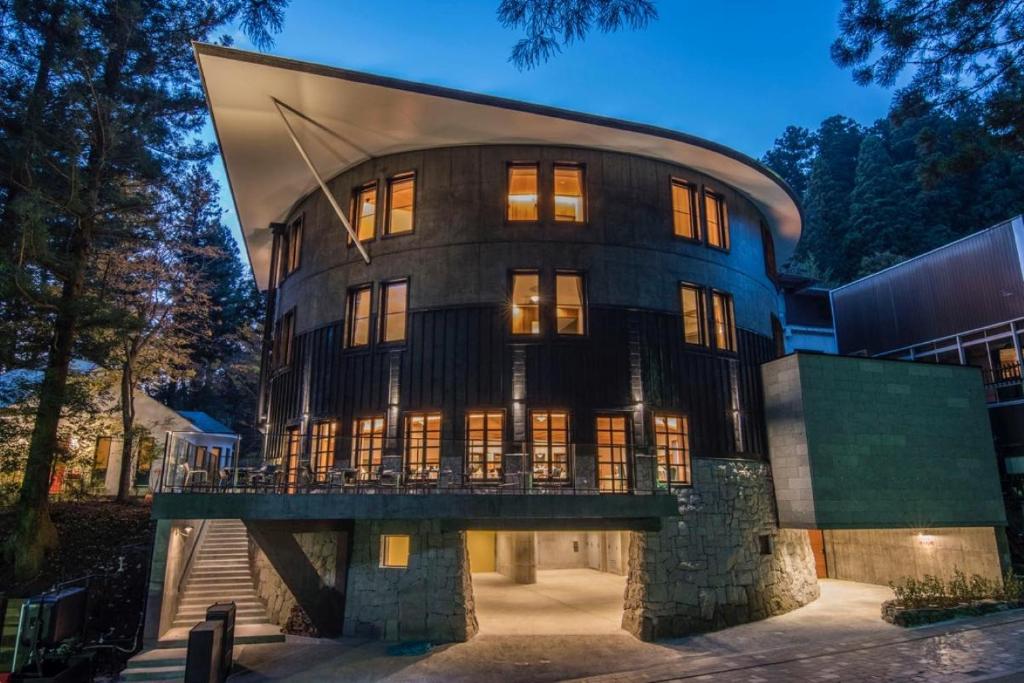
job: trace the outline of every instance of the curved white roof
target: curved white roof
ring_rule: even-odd
[[[292,110],[287,114],[296,134],[322,177],[329,178],[369,158],[416,149],[475,144],[556,144],[610,150],[661,159],[697,170],[734,186],[762,210],[774,235],[779,264],[790,256],[801,233],[801,213],[792,191],[776,174],[757,161],[716,143],[662,128],[368,74],[205,44],[193,45],[251,264],[258,286],[266,288],[269,278],[271,239],[269,223],[283,221],[296,201],[317,185],[289,137],[273,100],[277,99]]]

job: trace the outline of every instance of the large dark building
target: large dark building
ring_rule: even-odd
[[[916,483],[898,476],[865,489],[846,485],[852,462],[817,437],[834,417],[802,397],[830,372],[859,383],[847,396],[847,413],[888,405],[876,395],[899,378],[867,361],[823,368],[784,354],[777,262],[788,258],[800,234],[801,213],[790,189],[761,164],[727,148],[674,131],[210,46],[197,46],[197,55],[253,271],[268,300],[259,413],[265,436],[262,469],[209,472],[213,486],[194,485],[194,463],[170,459],[153,509],[160,522],[148,636],[164,637],[194,616],[183,608],[217,592],[206,585],[224,565],[207,541],[249,543],[233,575],[252,619],[282,623],[299,606],[322,633],[462,641],[478,629],[475,602],[493,581],[544,582],[547,571],[580,570],[611,581],[623,628],[645,639],[684,634],[762,618],[805,604],[819,595],[816,574],[883,582],[897,576],[890,548],[919,553],[915,532],[939,526],[940,546],[919,557],[921,571],[947,570],[954,557],[987,575],[998,574],[1001,515],[984,506],[948,506],[925,490],[911,515],[901,503]],[[990,492],[990,460],[964,457],[978,441],[977,412],[945,402],[927,418],[961,425],[953,447],[931,450],[921,467],[946,469],[947,456],[979,474],[966,502]],[[878,448],[860,457],[888,459],[893,444],[857,423]],[[932,394],[973,386],[976,374],[963,369]],[[190,569],[194,549],[212,564]],[[782,455],[774,481],[768,451]],[[907,380],[908,394],[927,389]]]

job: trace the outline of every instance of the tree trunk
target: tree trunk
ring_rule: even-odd
[[[121,408],[123,435],[117,501],[124,503],[129,501],[132,484],[134,441],[134,421],[135,417],[134,398],[134,357],[130,353],[122,365],[120,389],[121,397]]]

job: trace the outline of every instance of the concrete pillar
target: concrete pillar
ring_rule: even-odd
[[[520,584],[536,584],[537,560],[535,532],[498,532],[496,543],[496,566],[497,572]]]

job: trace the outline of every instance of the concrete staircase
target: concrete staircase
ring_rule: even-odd
[[[269,622],[264,604],[256,594],[248,560],[248,534],[241,520],[212,520],[207,522],[189,574],[180,594],[177,612],[170,628],[155,646],[134,656],[121,674],[121,681],[156,682],[184,681],[188,633],[193,626],[204,620],[207,607],[216,602],[234,601],[236,605],[235,645],[279,642],[285,639],[279,627]]]

